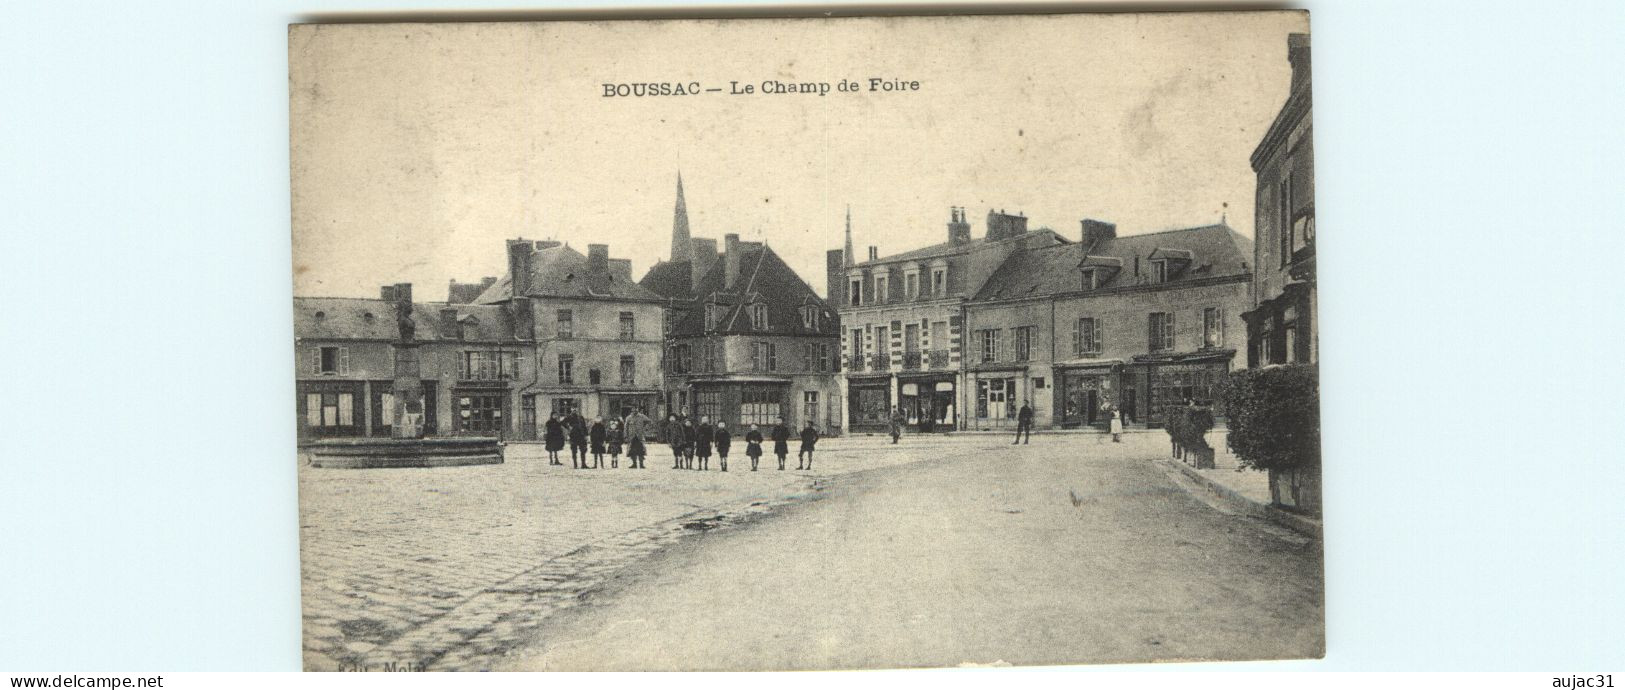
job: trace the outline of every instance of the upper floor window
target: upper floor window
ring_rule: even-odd
[[[1289,263],[1292,250],[1292,222],[1293,208],[1292,197],[1293,189],[1291,172],[1279,182],[1277,195],[1278,205],[1278,217],[1276,225],[1280,249],[1280,266],[1284,267]]]
[[[817,331],[820,326],[820,309],[815,305],[808,304],[801,307],[800,310],[803,324],[806,329]]]
[[[977,341],[980,346],[980,361],[984,363],[991,363],[999,360],[999,329],[984,329],[977,332]]]
[[[1101,350],[1100,321],[1092,317],[1083,317],[1078,320],[1074,333],[1074,345],[1073,349],[1076,356],[1085,356],[1099,354]]]
[[[689,373],[692,364],[691,359],[691,352],[688,344],[671,346],[669,353],[667,365],[670,369],[672,373],[680,374]]]
[[[1214,307],[1205,308],[1203,315],[1203,347],[1216,348],[1224,346],[1224,334],[1222,309]]]
[[[1174,314],[1169,312],[1154,312],[1149,314],[1149,349],[1153,352],[1162,352],[1174,349]]]
[[[701,362],[702,370],[708,372],[717,372],[722,370],[721,362],[719,357],[721,349],[718,343],[708,340],[702,344],[702,353]]]
[[[1022,362],[1030,361],[1033,342],[1035,338],[1036,326],[1024,326],[1013,328],[1015,361]]]
[[[635,339],[635,317],[633,312],[627,311],[619,312],[620,339],[629,341]]]
[[[768,329],[768,314],[766,305],[761,303],[750,304],[750,317],[753,329],[759,331]]]
[[[876,303],[885,304],[889,299],[889,289],[888,291],[889,276],[883,275],[877,275],[875,278],[875,290],[874,294]]]
[[[860,306],[862,303],[862,293],[863,283],[861,278],[857,277],[852,277],[849,282],[849,287],[848,302],[850,306]]]
[[[557,358],[557,382],[561,384],[569,384],[573,383],[573,368],[574,358],[572,354],[560,354]]]
[[[1085,269],[1081,271],[1082,278],[1081,283],[1081,289],[1086,290],[1095,290],[1098,286],[1098,279],[1097,272],[1092,269]]]
[[[1150,262],[1151,270],[1151,281],[1158,284],[1167,282],[1168,278],[1168,264],[1166,260],[1159,259],[1155,259]]]
[[[635,383],[636,360],[634,355],[621,355],[619,365],[619,382],[623,385],[631,385]]]
[[[663,311],[663,335],[668,336],[670,335],[674,327],[677,316],[676,310],[667,309]]]
[[[931,274],[931,295],[940,297],[947,295],[947,286],[946,281],[947,267],[937,267],[932,269]]]
[[[905,299],[915,299],[919,297],[919,274],[916,272],[910,272],[905,275]]]
[[[558,339],[568,339],[573,338],[574,334],[573,321],[573,311],[569,309],[561,309],[556,311],[557,333]]]
[[[498,351],[464,351],[463,356],[461,377],[465,380],[503,380],[517,378],[517,353]]]
[[[471,340],[475,340],[479,338],[478,323],[474,319],[470,318],[459,324],[459,338],[466,341]]]
[[[705,307],[705,330],[708,332],[716,330],[721,319],[723,307],[717,304],[707,304]]]
[[[313,352],[313,373],[320,375],[349,375],[349,351],[347,347],[340,346],[316,347]]]
[[[774,343],[762,342],[752,343],[752,370],[759,372],[771,372],[777,370],[776,355],[776,348]]]

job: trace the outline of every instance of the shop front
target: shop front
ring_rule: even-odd
[[[1223,417],[1223,410],[1219,398],[1220,386],[1228,373],[1234,354],[1233,349],[1153,360],[1136,361],[1137,366],[1143,368],[1148,393],[1146,402],[1147,422],[1159,426],[1165,421],[1167,410],[1194,403],[1201,406],[1211,406],[1215,417]]]
[[[851,417],[851,426],[853,431],[886,431],[889,426],[890,412],[890,390],[891,382],[889,377],[851,377],[848,383],[848,405]]]
[[[956,413],[957,390],[953,376],[941,377],[899,377],[899,407],[907,418],[909,430],[924,433],[953,431],[956,427]]]
[[[509,402],[510,392],[504,381],[480,385],[484,382],[462,382],[452,390],[452,432],[461,436],[504,437],[508,436]]]
[[[1013,427],[1018,424],[1020,408],[1024,402],[1031,405],[1031,392],[1026,366],[1010,368],[987,368],[974,372],[970,384],[974,395],[972,413],[974,417],[968,423],[977,429]]]

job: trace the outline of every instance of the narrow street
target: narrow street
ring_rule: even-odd
[[[524,643],[507,651],[502,666],[518,670],[764,670],[944,666],[1003,663],[1016,665],[1317,657],[1324,652],[1321,544],[1296,533],[1203,503],[1185,490],[1137,443],[1113,446],[1090,436],[1046,436],[1020,447],[948,446],[932,449],[937,459],[836,479],[821,500],[791,505],[747,526],[717,529],[664,549],[571,608],[552,616]]]

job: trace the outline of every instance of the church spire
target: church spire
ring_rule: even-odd
[[[687,261],[691,260],[691,244],[689,224],[680,170],[677,177],[676,200],[675,204],[671,254],[670,261],[675,262]]]
[[[855,263],[851,221],[850,205],[848,203],[846,210],[844,257],[845,266],[850,267]]]

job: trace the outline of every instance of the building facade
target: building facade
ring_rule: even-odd
[[[724,421],[738,430],[754,423],[768,428],[781,418],[797,429],[810,421],[824,435],[836,435],[844,429],[838,374],[838,329],[835,311],[769,247],[759,242],[741,241],[737,234],[726,234],[720,252],[714,239],[690,237],[680,179],[673,235],[673,260],[655,265],[639,284],[667,301],[665,373],[666,411]]]
[[[550,412],[577,410],[588,416],[610,416],[630,406],[654,412],[660,399],[663,303],[631,281],[629,262],[609,260],[607,246],[590,244],[588,257],[556,242],[521,240],[508,241],[509,275],[469,284],[452,283],[447,302],[413,302],[410,284],[383,286],[378,299],[296,297],[294,301],[296,343],[298,438],[391,436],[392,383],[401,331],[409,328],[424,393],[424,435],[478,436],[522,440],[538,438],[537,428]],[[402,303],[410,306],[410,315],[401,320]]]
[[[1315,218],[1312,128],[1312,93],[1310,76],[1310,44],[1308,34],[1293,34],[1288,37],[1288,58],[1292,67],[1290,95],[1249,160],[1256,174],[1254,263],[1256,270],[1252,284],[1253,308],[1244,316],[1247,324],[1247,359],[1249,366],[1318,361],[1317,312],[1315,269]]]
[[[1037,427],[1070,428],[1108,426],[1110,410],[1120,410],[1129,425],[1161,424],[1164,408],[1191,400],[1212,404],[1224,375],[1244,364],[1242,312],[1248,307],[1250,240],[1224,225],[1118,237],[1112,224],[1086,219],[1080,242],[1025,250],[1010,255],[965,308],[967,425],[979,429],[1013,426],[1022,403],[1032,406]]]
[[[968,398],[964,373],[965,303],[1013,252],[1065,244],[1067,240],[1046,229],[1028,231],[1025,216],[989,210],[985,235],[974,240],[963,208],[953,208],[947,226],[947,242],[882,258],[871,245],[866,260],[857,261],[852,249],[850,213],[847,220],[845,249],[830,251],[827,257],[828,292],[840,315],[841,384],[850,429],[861,431],[884,431],[894,408],[902,412],[911,431],[950,431],[966,426]]]
[[[512,383],[518,405],[518,438],[528,440],[540,439],[540,429],[550,415],[577,412],[590,419],[619,417],[634,409],[658,415],[662,390],[661,361],[664,300],[631,281],[629,261],[610,259],[607,245],[590,244],[586,256],[558,242],[517,239],[507,242],[509,271],[475,300],[478,305],[503,306],[529,314],[522,325],[530,340],[528,354],[531,366],[520,366]]]

